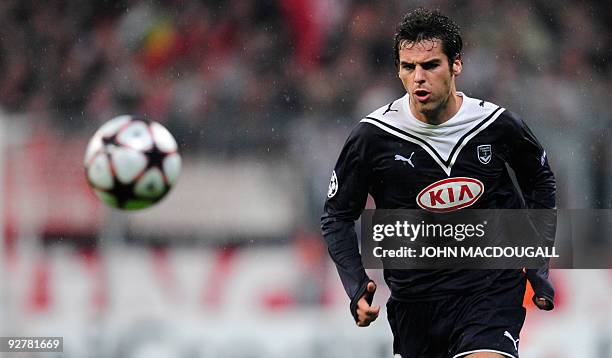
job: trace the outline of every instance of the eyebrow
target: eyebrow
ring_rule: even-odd
[[[422,65],[437,64],[441,63],[441,59],[437,58],[422,62],[414,62],[400,61],[400,65],[414,65],[418,64]]]

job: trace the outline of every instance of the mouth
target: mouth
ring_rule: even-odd
[[[420,102],[426,102],[430,96],[431,94],[432,93],[424,89],[417,89],[413,91],[413,93],[416,99]]]

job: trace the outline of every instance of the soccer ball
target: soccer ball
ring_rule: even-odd
[[[86,179],[96,195],[100,200],[112,207],[127,210],[135,210],[147,208],[161,200],[169,191],[176,181],[181,169],[181,158],[178,152],[177,142],[168,130],[160,124],[137,116],[123,115],[110,120],[100,127],[88,143],[84,160]]]

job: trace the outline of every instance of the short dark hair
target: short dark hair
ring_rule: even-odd
[[[455,22],[437,10],[430,10],[420,7],[406,13],[401,23],[397,25],[397,30],[394,37],[394,56],[396,68],[399,64],[399,52],[401,43],[405,41],[412,43],[417,43],[424,40],[428,40],[439,39],[442,44],[442,50],[451,62],[461,55],[462,47],[462,40],[459,27]]]

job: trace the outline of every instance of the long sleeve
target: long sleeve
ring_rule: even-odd
[[[511,116],[513,121],[514,133],[511,144],[511,152],[510,165],[515,172],[527,209],[556,209],[556,182],[552,171],[549,165],[547,155],[545,151],[524,122],[515,116]],[[549,263],[547,259],[539,269],[526,269],[526,275],[535,293],[533,300],[537,297],[546,299],[547,305],[546,310],[554,309],[554,288],[549,278]],[[554,242],[556,233],[556,214],[554,210],[544,210],[534,216],[533,223],[540,240],[552,246]]]
[[[370,170],[367,163],[366,138],[364,124],[359,124],[353,131],[347,140],[341,152],[333,171],[321,221],[323,235],[330,255],[335,264],[343,286],[351,302],[350,307],[351,313],[355,318],[356,312],[356,304],[365,291],[369,280],[362,263],[359,251],[357,236],[354,227],[354,223],[359,217],[364,209],[368,193],[368,182]]]
[[[556,184],[554,175],[549,165],[546,151],[542,147],[531,131],[523,121],[512,114],[513,133],[511,144],[510,165],[514,170],[527,207],[531,209],[554,209],[556,204],[555,198],[556,192]]]

